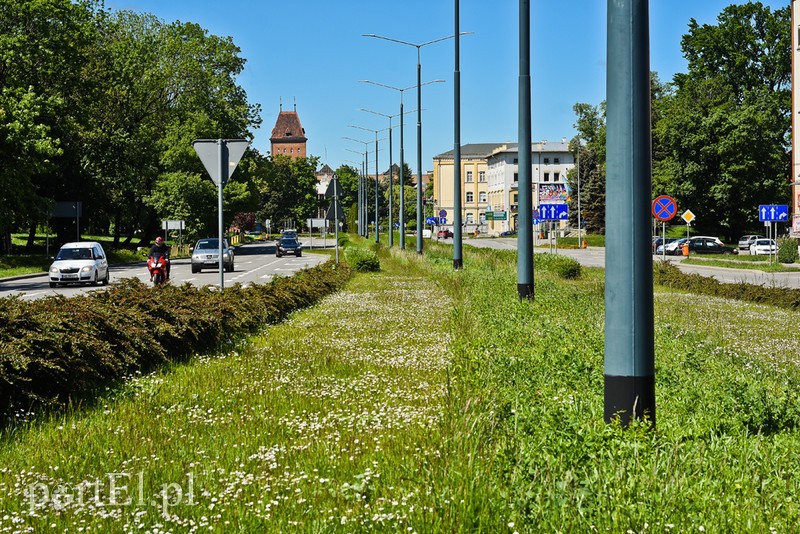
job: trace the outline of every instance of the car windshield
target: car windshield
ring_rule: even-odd
[[[93,257],[91,248],[71,248],[69,249],[60,249],[60,250],[55,260],[75,260],[92,259]]]
[[[217,250],[219,247],[219,239],[209,239],[207,240],[202,240],[197,243],[196,249],[206,249]]]
[[[768,246],[771,245],[771,241],[766,239],[762,240],[758,240],[756,241],[756,245]]]
[[[294,245],[298,244],[297,240],[293,238],[285,238],[281,240],[281,245]]]

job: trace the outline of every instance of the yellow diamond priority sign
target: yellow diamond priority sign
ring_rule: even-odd
[[[689,224],[694,220],[695,216],[690,210],[688,210],[682,214],[682,219],[688,224]]]

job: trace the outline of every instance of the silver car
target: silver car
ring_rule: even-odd
[[[109,283],[110,276],[107,258],[101,245],[96,242],[72,242],[62,246],[49,269],[49,284],[51,288],[70,283],[90,283],[94,285],[101,283],[105,285]]]
[[[192,273],[199,273],[205,268],[218,268],[219,262],[219,238],[205,238],[198,240],[192,249],[191,264]],[[234,272],[234,251],[230,248],[226,239],[223,239],[223,266],[226,272]]]

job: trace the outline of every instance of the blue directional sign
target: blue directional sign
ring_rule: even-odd
[[[544,204],[539,206],[540,216],[541,220],[568,220],[568,204],[564,203],[560,204]]]
[[[762,222],[784,222],[788,221],[789,215],[788,205],[759,205],[759,220]]]
[[[435,217],[427,217],[425,221],[425,224],[429,225],[433,225],[437,224],[437,220],[439,220]]]

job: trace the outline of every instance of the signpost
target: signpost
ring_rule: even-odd
[[[774,223],[781,222],[788,222],[789,214],[788,205],[760,205],[758,210],[759,214],[759,220],[765,223],[765,225],[768,229],[768,238],[774,241],[777,234],[777,229],[774,225]],[[770,246],[770,253],[769,257],[770,265],[772,262],[772,252]]]
[[[568,220],[568,204],[565,203],[561,204],[552,204],[540,205],[539,210],[541,220],[550,221]]]
[[[337,175],[334,173],[331,181],[326,191],[326,198],[332,198],[332,202],[327,214],[327,220],[334,220],[335,232],[335,249],[336,263],[339,264],[339,245],[338,241],[339,221],[340,213],[341,209],[339,201],[339,197],[343,195],[343,190],[341,186],[338,182]]]
[[[666,255],[665,222],[671,220],[677,214],[677,206],[676,202],[673,198],[666,195],[659,195],[652,203],[651,211],[653,215],[657,220],[662,221],[662,234],[661,238],[662,242],[662,259],[666,259]],[[687,238],[688,236],[688,225],[687,227]]]
[[[223,242],[224,238],[223,227],[223,188],[234,171],[239,161],[250,143],[243,139],[199,139],[191,143],[212,180],[218,187],[218,222],[219,244],[219,260],[220,292],[224,290]]]

